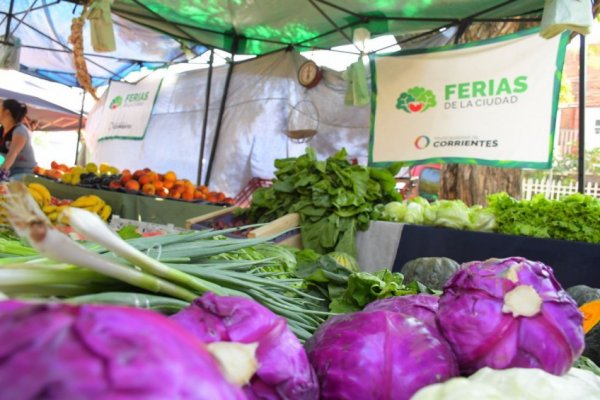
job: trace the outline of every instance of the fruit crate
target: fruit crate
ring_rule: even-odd
[[[300,233],[300,218],[299,214],[288,214],[262,226],[254,229],[242,229],[248,222],[242,217],[236,216],[235,211],[240,207],[230,207],[193,218],[187,220],[185,225],[187,229],[197,230],[212,229],[225,229],[233,227],[240,227],[240,230],[226,235],[235,238],[254,238],[272,236],[276,236],[273,242],[287,245],[302,249],[302,243]]]

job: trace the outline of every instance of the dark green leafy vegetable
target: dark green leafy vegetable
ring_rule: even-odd
[[[588,332],[585,336],[585,346],[584,351],[582,355],[588,358],[593,362],[600,365],[600,324],[598,324]]]
[[[358,165],[352,165],[347,159],[346,149],[341,150],[324,161],[317,160],[315,149],[307,148],[306,154],[296,158],[279,159],[275,161],[276,177],[271,187],[258,189],[254,194],[251,207],[244,212],[251,222],[268,222],[290,213],[299,213],[301,217],[301,233],[304,247],[323,254],[335,251],[341,251],[356,257],[355,235],[358,230],[364,231],[368,228],[371,214],[376,204],[400,199],[400,195],[395,189],[396,182],[394,176],[400,168],[401,164],[394,164],[387,168],[370,168]]]
[[[587,357],[582,355],[575,362],[573,366],[573,367],[585,370],[592,372],[597,375],[600,376],[600,367],[597,366],[591,359]]]
[[[586,285],[578,285],[567,288],[567,292],[576,302],[578,306],[581,306],[592,301],[600,299],[600,289],[590,287]]]
[[[338,313],[347,313],[361,310],[370,303],[376,300],[395,296],[399,296],[423,293],[433,293],[427,287],[415,281],[408,284],[404,284],[404,276],[399,273],[393,273],[386,269],[383,269],[374,273],[361,272],[353,273],[348,279],[348,285],[346,290],[340,295],[332,299],[330,306],[330,311]]]
[[[423,257],[421,258],[413,259],[404,264],[401,270],[405,277],[409,281],[418,281],[432,289],[441,290],[446,282],[459,268],[459,264],[455,261],[451,259],[443,257]]]
[[[530,200],[517,200],[504,193],[497,193],[488,197],[489,207],[496,217],[497,231],[501,233],[587,242],[594,243],[600,243],[600,200],[591,196],[580,194],[573,194],[565,197],[560,200],[548,200],[542,195],[536,195]]]
[[[142,237],[142,235],[138,232],[136,227],[133,225],[126,225],[117,231],[117,233],[121,238],[125,240],[134,239]]]

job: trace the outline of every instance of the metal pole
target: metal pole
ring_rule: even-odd
[[[237,35],[234,39],[232,47],[232,59],[228,71],[226,78],[223,95],[222,96],[218,118],[217,124],[212,145],[212,147],[206,174],[205,182],[205,186],[209,186],[215,156],[217,148],[220,135],[225,108],[230,84],[232,74],[234,66],[234,57],[237,51],[238,39]]]
[[[207,86],[205,96],[205,111],[203,119],[203,123],[199,156],[197,179],[197,185],[201,184],[203,169],[203,161],[204,157],[207,128],[211,90],[213,68],[214,54],[214,49],[210,49],[209,66],[207,80]]]
[[[14,0],[11,0],[10,2],[9,9],[7,17],[6,28],[4,39],[7,41],[9,40],[10,31],[10,27],[12,16],[13,16]]]
[[[84,106],[86,94],[86,93],[85,89],[83,92],[81,108],[79,118],[78,132],[75,156],[75,161],[74,165],[77,165],[78,159],[79,150],[79,146],[81,138],[81,132],[83,125],[83,120]]]
[[[586,44],[584,35],[580,35],[579,73],[579,115],[578,162],[578,189],[579,193],[584,193],[585,175],[585,115],[586,79]]]

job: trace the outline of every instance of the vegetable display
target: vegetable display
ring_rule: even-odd
[[[432,385],[419,391],[411,400],[454,400],[465,399],[488,400],[514,400],[518,399],[537,400],[567,400],[600,399],[600,379],[591,372],[573,368],[566,374],[562,376],[556,376],[538,369],[513,368],[505,370],[495,370],[488,368],[483,368],[468,378],[461,377],[451,379],[443,383]]]
[[[438,332],[417,319],[404,314],[386,311],[364,311],[334,317],[325,322],[306,344],[307,351],[320,383],[321,400],[386,399],[407,400],[419,389],[433,383],[442,382],[459,374],[455,358],[449,346]]]
[[[209,291],[219,295],[232,295],[254,298],[273,311],[287,318],[290,327],[301,340],[306,340],[330,313],[322,311],[319,304],[322,299],[299,290],[302,280],[297,278],[272,279],[281,272],[260,271],[261,261],[242,261],[210,260],[212,256],[254,246],[269,241],[269,237],[257,239],[229,239],[213,240],[228,231],[194,232],[123,241],[96,215],[83,209],[69,208],[65,210],[73,229],[91,242],[83,245],[76,242],[53,227],[31,197],[25,186],[19,183],[8,183],[9,192],[4,203],[11,223],[19,235],[27,239],[40,255],[25,259],[5,259],[0,270],[0,291],[12,296],[31,297],[65,297],[76,302],[121,302],[138,306],[145,295],[159,296],[148,301],[150,307],[167,305],[171,310],[175,299],[189,303],[200,295]]]
[[[516,367],[539,368],[553,374],[560,375],[566,372],[583,350],[584,344],[582,317],[575,303],[561,287],[548,266],[521,258],[515,257],[504,259],[492,259],[482,262],[474,262],[464,265],[446,284],[439,303],[438,320],[441,331],[452,347],[457,357],[462,372],[468,374],[486,366],[496,369],[504,369]]]
[[[323,309],[336,313],[344,313],[362,310],[366,305],[378,299],[382,299],[394,296],[400,296],[431,292],[426,286],[414,281],[406,284],[402,273],[393,273],[386,269],[371,273],[365,272],[354,272],[353,266],[346,267],[336,261],[335,254],[320,256],[311,250],[304,250],[297,253],[298,265],[295,275],[304,280],[303,286],[308,292],[325,299],[321,304]]]
[[[600,289],[590,287],[586,285],[577,285],[571,287],[567,289],[568,294],[575,300],[578,306],[581,306],[589,302],[596,300],[600,300]]]
[[[397,296],[374,301],[365,307],[363,311],[388,311],[402,313],[415,318],[437,329],[436,315],[438,310],[439,297],[434,295],[424,294],[415,294],[417,295]]]
[[[438,290],[442,290],[443,286],[448,280],[459,268],[459,264],[455,261],[451,259],[443,257],[423,257],[408,261],[403,265],[401,272],[407,281],[417,281],[432,289]]]
[[[297,158],[279,159],[275,161],[276,177],[271,187],[257,189],[253,195],[251,208],[246,212],[251,222],[268,222],[289,213],[299,213],[301,217],[301,230],[303,246],[323,254],[334,251],[341,251],[356,257],[355,233],[359,230],[366,230],[375,204],[397,200],[401,197],[395,189],[396,181],[394,177],[400,167],[399,163],[387,169],[370,168],[358,165],[353,165],[348,161],[345,148],[323,161],[317,160],[315,149],[307,148],[306,154]]]
[[[536,195],[530,200],[516,200],[504,192],[488,196],[489,208],[496,217],[497,232],[507,234],[520,235],[595,243],[600,243],[600,200],[589,195],[577,194],[568,195],[559,200],[548,200],[542,195]]]
[[[261,399],[314,400],[319,399],[318,384],[314,371],[309,363],[305,350],[291,331],[287,328],[285,320],[251,299],[230,296],[223,297],[208,293],[194,301],[191,306],[170,317],[176,322],[204,343],[229,342],[250,344],[257,343],[256,358],[258,369],[244,390],[250,399]]]
[[[0,384],[2,388],[2,398],[14,400],[37,399],[57,400],[68,399],[180,399],[185,400],[246,399],[240,389],[226,381],[214,359],[202,344],[167,318],[150,311],[110,306],[51,304],[34,305],[13,301],[0,302]]]
[[[495,226],[495,217],[491,211],[478,205],[470,207],[460,200],[441,200],[431,203],[421,197],[402,202],[396,201],[381,205],[376,206],[371,216],[373,220],[377,220],[444,227],[456,229],[463,229],[486,232],[490,232],[494,230]]]

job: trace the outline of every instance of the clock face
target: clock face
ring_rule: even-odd
[[[300,84],[306,87],[311,87],[315,85],[317,80],[319,76],[319,69],[317,65],[312,61],[308,61],[301,65],[298,74],[298,79]]]

